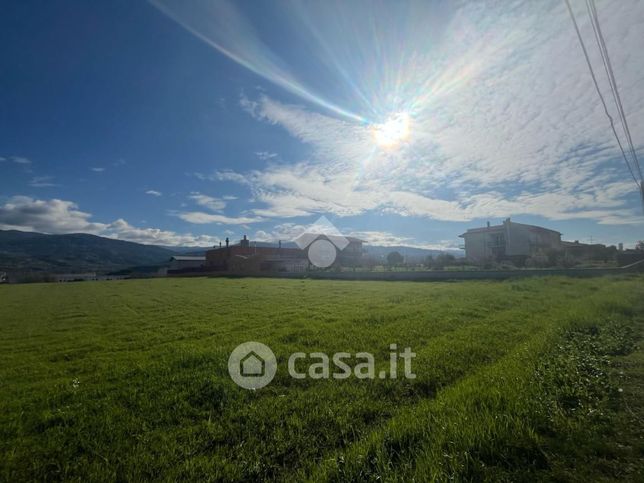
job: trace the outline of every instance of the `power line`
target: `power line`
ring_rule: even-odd
[[[627,141],[629,145],[630,152],[641,181],[642,179],[642,173],[632,139],[619,93],[612,66],[604,38],[602,33],[594,0],[586,0],[586,4],[591,23],[600,52],[602,60],[609,82],[614,101],[616,105]]]
[[[605,113],[609,120],[610,124],[612,130],[628,169],[640,192],[642,192],[642,183],[637,178],[631,166],[615,128],[614,121],[608,110],[606,103],[600,89],[585,45],[572,9],[569,0],[564,0],[568,9],[572,21],[578,38],[596,90],[603,106]]]

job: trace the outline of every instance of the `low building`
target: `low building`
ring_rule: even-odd
[[[618,266],[624,266],[628,265],[644,260],[644,251],[635,249],[627,249],[617,253],[616,259]]]
[[[348,236],[344,238],[349,242],[343,249],[338,251],[337,256],[337,263],[343,267],[355,267],[361,265],[363,253],[363,240],[354,237]]]
[[[250,241],[245,234],[238,244],[231,245],[229,239],[226,239],[226,245],[206,251],[206,270],[219,271],[227,271],[235,273],[274,272],[297,272],[306,271],[310,266],[307,249],[309,245],[303,249],[295,247],[283,247],[280,241],[277,246],[258,246]],[[342,250],[338,249],[337,264],[341,266],[353,266],[357,265],[362,254],[362,241],[352,237],[346,237],[348,242]],[[312,242],[318,237],[329,238],[325,235],[313,235]]]
[[[577,239],[574,242],[562,241],[562,248],[564,253],[567,258],[578,261],[600,261],[607,262],[614,259],[617,254],[618,250],[615,246],[607,246],[603,244],[592,244],[580,243]]]
[[[549,250],[561,250],[561,232],[537,226],[513,222],[508,218],[501,224],[492,226],[488,223],[487,227],[469,229],[458,237],[464,238],[466,259],[475,262],[510,260],[522,263],[526,259]]]
[[[58,282],[65,282],[88,281],[94,281],[98,280],[97,274],[92,272],[93,273],[87,273],[65,274],[59,274],[53,275],[54,279]]]
[[[298,271],[305,270],[308,265],[305,252],[297,248],[290,248],[282,247],[280,242],[277,247],[272,247],[252,245],[245,234],[238,244],[230,245],[230,240],[226,238],[226,245],[206,251],[206,269],[216,271],[228,271],[238,273],[249,273],[263,271]]]
[[[174,272],[192,270],[201,268],[206,265],[206,256],[172,256],[170,260],[168,268],[168,272]]]

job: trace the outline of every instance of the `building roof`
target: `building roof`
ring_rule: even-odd
[[[302,250],[297,246],[297,242],[280,240],[281,246],[277,243],[265,242],[258,242],[262,244],[258,246],[256,241],[247,240],[249,244],[243,245],[240,243],[235,243],[228,246],[215,246],[207,252],[216,252],[239,247],[252,250],[257,253],[264,251],[280,250],[284,252],[295,250]],[[308,233],[306,232],[300,235],[307,242],[302,245],[307,246],[319,237],[325,237],[339,246],[343,247],[348,244],[343,242],[345,241],[349,243],[365,243],[362,239],[350,236],[336,235],[329,235],[321,233]]]
[[[508,218],[504,224],[488,226],[484,227],[468,229],[465,233],[458,236],[464,238],[467,234],[490,232],[490,233],[499,231],[504,229],[506,222],[516,225],[524,226],[534,230],[545,231],[555,233],[561,235],[558,231],[538,226],[514,222],[509,219]]]
[[[594,244],[581,243],[578,241],[562,241],[561,244],[565,247],[578,247],[591,248],[589,247],[596,248],[606,248],[606,245],[600,243]]]
[[[460,237],[464,237],[464,235],[469,234],[487,232],[492,232],[499,231],[504,229],[504,225],[491,225],[493,226],[477,228],[471,228],[469,229],[464,233],[458,236]]]
[[[170,261],[205,261],[207,257],[203,256],[172,256]]]

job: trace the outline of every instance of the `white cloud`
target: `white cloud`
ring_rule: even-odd
[[[454,222],[522,214],[540,215],[553,220],[588,219],[605,224],[642,223],[637,190],[625,167],[589,75],[567,13],[560,1],[503,3],[483,2],[458,4],[433,39],[424,26],[413,22],[402,34],[407,42],[402,52],[384,43],[375,60],[370,49],[364,49],[365,60],[346,58],[371,44],[369,35],[356,26],[351,49],[346,49],[346,37],[337,21],[339,17],[350,23],[355,9],[338,5],[343,15],[330,15],[320,8],[313,17],[320,31],[328,42],[326,53],[348,71],[361,95],[376,116],[403,110],[412,116],[411,136],[395,149],[380,149],[375,145],[371,125],[315,112],[303,107],[283,104],[261,94],[256,100],[242,95],[240,105],[258,120],[282,127],[313,150],[311,159],[289,164],[271,164],[264,169],[245,173],[218,171],[211,179],[236,182],[250,187],[254,200],[262,204],[252,212],[261,217],[293,217],[321,213],[350,216],[374,210]],[[644,57],[634,55],[644,37],[644,4],[633,0],[599,4],[600,16],[632,132],[644,132]],[[592,47],[593,35],[581,6],[577,5],[583,33]],[[602,74],[598,52],[591,48],[598,74]],[[606,79],[599,79],[608,97]],[[644,139],[636,135],[641,153]],[[386,71],[389,65],[397,66],[393,72]],[[389,35],[385,28],[379,35]]]
[[[212,197],[198,192],[194,192],[189,195],[189,199],[193,200],[196,204],[207,209],[211,212],[195,211],[171,211],[168,213],[190,223],[199,224],[208,224],[245,225],[258,222],[263,221],[262,217],[254,216],[245,216],[245,215],[233,217],[223,214],[223,210],[227,205],[227,201],[237,199],[233,196],[225,196],[221,198]]]
[[[278,154],[266,151],[261,151],[255,153],[258,158],[263,161],[269,161],[273,159],[277,158]]]
[[[219,242],[219,238],[206,235],[180,234],[173,231],[161,230],[157,228],[139,228],[131,225],[123,219],[118,219],[110,224],[102,235],[112,238],[120,239],[145,244],[149,244],[171,246],[213,246]]]
[[[10,161],[17,164],[25,165],[29,165],[32,163],[31,160],[25,157],[19,156],[0,156],[0,163]]]
[[[162,193],[160,191],[154,190],[148,190],[144,193],[153,196],[158,197],[162,196]]]
[[[263,221],[262,217],[245,215],[237,216],[227,216],[223,212],[229,202],[238,199],[236,196],[226,195],[219,198],[210,196],[199,192],[193,192],[187,197],[197,205],[209,210],[209,212],[184,210],[172,210],[168,211],[169,215],[177,217],[187,222],[195,224],[241,225],[245,225],[258,222]],[[194,175],[202,179],[207,179],[206,176],[199,173],[194,173]],[[216,173],[208,177],[209,179],[218,179],[218,174]],[[187,203],[181,203],[182,208],[186,207]]]
[[[80,232],[97,234],[105,230],[107,224],[90,222],[91,214],[79,210],[75,203],[58,199],[40,200],[25,196],[13,196],[6,203],[0,206],[0,228],[5,229],[17,229],[55,234]]]
[[[519,115],[515,108],[524,113],[537,106],[527,92],[509,99],[506,94],[511,85],[522,83],[514,79],[491,100],[471,98],[470,102],[485,102],[482,117],[466,115],[456,123],[438,125],[434,120],[417,119],[418,138],[393,153],[375,149],[368,128],[307,111],[299,106],[287,106],[263,96],[253,104],[255,117],[283,126],[292,134],[315,149],[316,159],[294,165],[270,166],[264,170],[243,174],[227,171],[218,173],[218,180],[234,181],[251,186],[255,199],[268,205],[253,211],[257,215],[271,217],[301,216],[313,213],[332,213],[342,216],[378,209],[408,216],[423,216],[441,220],[464,221],[482,217],[518,214],[536,214],[557,220],[582,218],[593,219],[606,224],[637,223],[642,221],[634,209],[627,207],[627,199],[636,198],[635,186],[621,170],[621,164],[602,119],[593,118],[592,112],[583,112],[586,104],[597,104],[586,96],[582,100],[567,98],[574,103],[565,109],[553,105],[562,101],[558,93],[552,93],[553,113],[547,112],[531,115],[522,123],[520,119],[505,121],[511,109],[514,117]],[[444,109],[456,109],[462,102],[454,98]],[[569,111],[576,111],[580,120],[570,125]],[[435,147],[422,141],[430,132]],[[440,192],[446,188],[454,193],[448,199]],[[500,111],[496,110],[496,104],[506,106]]]
[[[25,196],[14,196],[0,206],[0,229],[11,229],[52,234],[81,233],[88,233],[113,238],[147,244],[186,246],[212,246],[219,242],[219,238],[207,235],[194,235],[190,233],[183,234],[156,228],[139,228],[131,225],[123,219],[118,219],[110,223],[99,223],[91,221],[92,214],[81,211],[75,203],[58,199],[40,200]]]
[[[97,173],[101,173],[105,171],[105,168],[103,167],[91,167],[90,170]]]
[[[59,186],[53,182],[53,176],[39,176],[37,177],[33,177],[29,183],[29,186],[38,188],[45,187],[50,187]]]
[[[292,41],[302,47],[309,71],[336,82],[335,99],[326,98],[320,90],[293,75],[278,51],[262,40],[248,17],[231,2],[181,7],[159,0],[154,4],[207,44],[319,109],[317,113],[301,106],[285,105],[261,94],[257,100],[241,94],[240,106],[258,120],[280,126],[313,149],[312,159],[247,173],[220,171],[201,179],[237,182],[251,187],[254,200],[264,204],[252,212],[262,217],[292,217],[325,212],[345,216],[376,210],[443,220],[464,221],[479,217],[534,214],[557,220],[585,218],[608,224],[635,223],[640,221],[636,184],[627,185],[628,177],[590,78],[565,7],[559,0],[504,2],[450,2],[437,6],[424,1],[412,2],[406,7],[404,24],[397,24],[396,10],[375,3],[338,2],[330,9],[326,4],[311,2],[279,12],[286,19]],[[644,57],[638,55],[644,35],[644,5],[638,0],[599,3],[599,13],[632,133],[644,132]],[[373,141],[373,126],[402,111],[411,116],[411,136],[394,150],[379,149]],[[594,65],[602,66],[581,1],[574,4]],[[261,160],[274,160],[273,152],[257,152]],[[608,94],[606,78],[599,67],[601,88]],[[635,139],[642,153],[644,139]]]
[[[307,226],[293,223],[285,223],[281,224],[275,225],[271,231],[259,230],[255,233],[254,239],[259,241],[270,242],[277,242],[278,240],[287,241],[292,241],[306,231],[306,227]]]
[[[413,242],[413,239],[406,237],[401,237],[389,232],[379,231],[355,231],[350,233],[350,236],[358,238],[370,245],[383,246],[392,246],[407,245]]]
[[[259,217],[250,217],[246,216],[232,217],[220,214],[215,214],[203,212],[183,212],[171,211],[168,213],[190,223],[197,224],[212,224],[210,223],[229,225],[244,225],[263,221],[263,219]]]
[[[205,177],[201,179],[205,179],[223,181],[233,181],[237,183],[244,184],[248,184],[249,182],[244,175],[235,172],[231,170],[224,170],[222,171],[216,171],[211,175]]]
[[[610,181],[604,180],[604,184],[580,183],[576,189],[563,186],[558,186],[549,191],[540,188],[533,191],[525,189],[515,194],[505,194],[499,191],[491,191],[475,193],[465,191],[449,199],[412,191],[410,187],[404,185],[399,189],[395,180],[383,179],[364,179],[357,181],[355,171],[342,169],[329,169],[317,163],[302,163],[292,166],[273,166],[263,171],[254,171],[240,177],[251,186],[254,199],[266,206],[251,210],[257,216],[268,218],[284,218],[326,213],[331,213],[341,216],[357,215],[374,210],[398,214],[404,216],[424,217],[446,221],[469,221],[474,219],[509,216],[522,214],[539,215],[555,220],[582,219],[594,219],[606,224],[641,223],[641,217],[633,210],[624,207],[624,198],[632,193],[631,183],[621,181]]]
[[[422,243],[413,238],[407,237],[402,237],[389,232],[379,231],[351,231],[349,235],[363,240],[366,244],[374,246],[402,246],[435,250],[454,249],[458,248],[453,240],[443,240],[433,243]]]
[[[191,199],[198,205],[206,208],[212,211],[216,212],[220,212],[226,207],[227,203],[222,199],[217,198],[202,194],[198,192],[194,192],[188,197]]]

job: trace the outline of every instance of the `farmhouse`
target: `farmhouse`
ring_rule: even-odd
[[[576,260],[595,261],[602,261],[606,262],[609,260],[615,259],[618,253],[618,249],[614,246],[607,246],[603,244],[590,244],[580,243],[577,239],[574,242],[562,241],[562,249],[566,257]]]
[[[57,282],[64,282],[85,281],[93,281],[97,280],[97,274],[93,272],[89,273],[82,273],[58,274],[54,276]]]
[[[548,250],[561,250],[561,233],[553,230],[537,226],[513,222],[508,217],[502,224],[490,226],[489,221],[486,227],[470,229],[458,236],[464,238],[466,256],[470,261],[479,262],[494,260],[522,260]]]
[[[179,271],[192,270],[200,268],[204,266],[206,262],[206,256],[172,256],[168,268],[169,271]]]
[[[309,267],[308,246],[303,249],[295,247],[282,247],[282,241],[278,242],[278,246],[258,246],[256,242],[252,244],[245,234],[238,244],[232,245],[227,237],[224,245],[207,251],[205,266],[207,270],[218,271],[227,271],[235,273],[248,273],[268,271],[273,272],[297,272],[306,271]],[[362,252],[362,241],[352,237],[347,237],[348,244],[342,250],[338,249],[337,265],[342,266],[354,266],[359,262]],[[322,237],[328,239],[327,235],[313,235],[312,240]]]
[[[338,262],[340,266],[345,266],[350,267],[359,265],[361,261],[363,252],[363,240],[354,237],[348,236],[345,237],[348,243],[345,248],[338,253]]]
[[[230,245],[230,240],[226,238],[226,246],[206,251],[206,266],[209,270],[238,272],[281,271],[304,271],[308,266],[308,261],[304,252],[298,248],[283,248],[281,242],[275,247],[251,245],[250,241],[245,234],[238,244]]]

